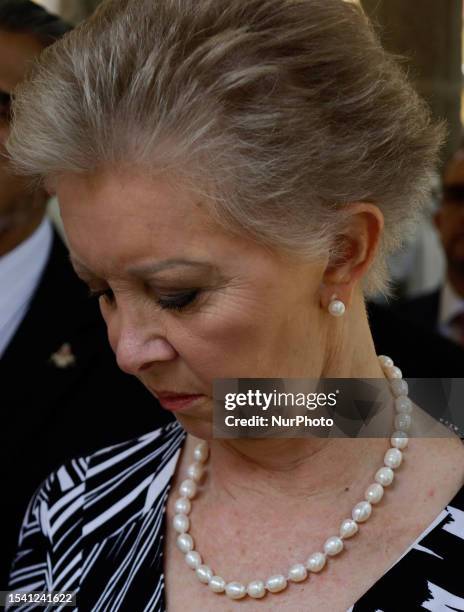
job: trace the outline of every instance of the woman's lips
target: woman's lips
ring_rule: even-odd
[[[197,394],[195,395],[160,393],[155,393],[162,407],[173,412],[183,409],[188,407],[196,401],[205,396]]]

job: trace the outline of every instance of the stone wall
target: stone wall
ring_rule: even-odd
[[[462,87],[462,2],[455,0],[362,0],[362,5],[377,27],[382,40],[386,48],[405,57],[405,64],[418,90],[428,102],[435,116],[446,120],[449,128],[449,138],[444,154],[444,159],[456,148],[461,139],[461,119],[460,115]]]

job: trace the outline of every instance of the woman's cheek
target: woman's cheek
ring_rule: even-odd
[[[253,360],[256,355],[261,353],[260,347],[264,348],[262,328],[257,324],[258,319],[250,316],[250,312],[224,309],[221,315],[217,313],[201,317],[196,321],[191,320],[189,325],[180,323],[176,330],[172,329],[170,335],[174,346],[183,359],[187,362],[190,370],[203,380],[211,381],[216,378],[244,377],[252,375],[254,368]]]

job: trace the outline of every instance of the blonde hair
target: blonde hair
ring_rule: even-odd
[[[92,17],[44,53],[29,81],[19,88],[14,106],[15,122],[7,148],[20,172],[43,177],[65,172],[85,172],[117,164],[133,164],[180,174],[207,197],[218,221],[233,231],[245,231],[260,241],[307,258],[339,255],[337,240],[344,228],[346,204],[360,201],[376,203],[386,220],[380,253],[363,283],[366,295],[389,289],[385,257],[399,246],[428,198],[443,129],[431,120],[428,110],[411,86],[402,70],[381,46],[362,10],[356,4],[337,0],[107,0]]]

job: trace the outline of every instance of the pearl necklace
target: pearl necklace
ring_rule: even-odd
[[[173,520],[174,530],[179,533],[176,544],[184,555],[188,567],[195,571],[197,578],[215,593],[225,593],[230,598],[236,600],[248,596],[255,599],[263,598],[266,592],[277,593],[287,588],[288,582],[301,582],[307,579],[310,572],[317,573],[323,569],[329,557],[335,557],[344,549],[344,541],[358,533],[359,525],[366,522],[371,515],[373,506],[380,502],[384,494],[384,489],[393,483],[395,469],[402,463],[403,451],[408,443],[408,431],[411,425],[412,402],[408,397],[408,384],[402,377],[401,370],[395,366],[391,358],[380,355],[379,360],[384,373],[389,381],[391,391],[394,397],[396,414],[394,421],[395,429],[390,439],[390,447],[384,455],[384,464],[375,474],[373,483],[368,486],[364,494],[364,499],[354,506],[351,514],[352,518],[346,518],[341,522],[338,535],[332,535],[325,541],[322,552],[313,552],[304,563],[298,563],[291,566],[286,576],[281,574],[271,576],[266,581],[254,580],[247,585],[235,581],[229,582],[215,573],[208,565],[204,564],[200,553],[194,549],[194,541],[189,533],[190,527],[189,515],[192,505],[191,501],[197,493],[198,484],[202,477],[209,454],[208,442],[203,441],[194,448],[194,462],[187,468],[188,478],[182,482],[179,488],[180,497],[175,503],[175,516]]]

